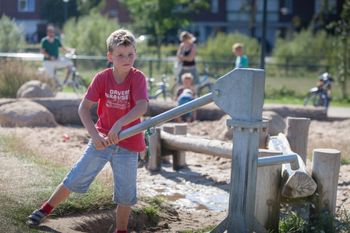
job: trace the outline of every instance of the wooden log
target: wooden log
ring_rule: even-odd
[[[287,163],[282,165],[282,187],[281,194],[283,197],[292,198],[307,197],[312,195],[316,191],[317,185],[307,170],[305,164],[301,158],[298,156],[298,161],[299,169],[293,169],[291,164]],[[282,154],[295,154],[291,149],[287,139],[284,134],[281,133],[277,136],[271,136],[269,143],[269,149],[273,150],[282,151]]]
[[[161,152],[160,133],[160,128],[158,127],[156,128],[155,128],[151,135],[149,137],[149,146],[148,144],[149,155],[147,169],[151,171],[159,171],[161,168]]]
[[[186,151],[184,151],[176,150],[174,154],[173,155],[173,168],[174,170],[178,170],[185,167],[186,165]],[[174,134],[177,135],[186,135],[187,133],[187,123],[179,123],[175,125]]]
[[[305,117],[316,120],[323,120],[327,119],[327,113],[325,112],[323,107],[315,108],[316,107],[311,107],[287,105],[270,104],[268,105],[264,105],[264,111],[273,111],[285,118],[290,116],[291,117]]]
[[[255,204],[255,216],[258,222],[268,230],[273,230],[277,232],[278,230],[280,203],[280,195],[281,165],[271,165],[273,166],[262,167],[258,167],[257,174],[257,184],[256,188],[258,195],[256,195]],[[259,150],[258,156],[261,157],[277,155],[281,155],[280,151]]]
[[[176,150],[190,151],[198,153],[207,154],[218,156],[226,158],[232,158],[232,143],[225,142],[217,140],[212,140],[201,138],[189,137],[185,137],[181,135],[176,135],[170,134],[162,130],[161,133],[162,147],[172,150]]]
[[[291,150],[293,151],[301,157],[305,164],[307,163],[307,146],[310,120],[309,118],[305,118],[287,117],[287,128],[286,132],[288,141],[290,145]]]
[[[317,183],[317,187],[318,199],[315,204],[315,209],[316,213],[320,213],[325,210],[334,216],[335,212],[337,195],[337,191],[338,181],[340,166],[341,155],[340,151],[333,149],[313,149],[312,166],[312,175]]]

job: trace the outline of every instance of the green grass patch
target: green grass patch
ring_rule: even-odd
[[[349,165],[350,163],[350,159],[346,158],[342,158],[341,161],[341,165]]]
[[[0,148],[6,155],[18,160],[21,165],[18,169],[22,169],[23,174],[26,174],[26,169],[30,168],[34,174],[38,173],[42,177],[46,178],[42,180],[33,176],[23,175],[24,188],[25,187],[27,178],[29,182],[35,183],[33,185],[29,184],[28,189],[20,190],[21,193],[28,192],[26,195],[18,195],[4,191],[0,192],[0,225],[6,229],[13,228],[13,232],[39,232],[29,229],[25,224],[26,218],[32,211],[40,206],[44,200],[46,200],[67,173],[68,169],[59,165],[40,156],[40,153],[31,148],[28,148],[24,142],[14,134],[8,135],[0,135]],[[95,181],[91,186],[89,191],[85,194],[77,194],[73,193],[70,198],[55,209],[52,216],[65,216],[73,214],[94,211],[98,209],[105,209],[114,207],[112,200],[112,190],[107,186]],[[12,232],[10,231],[1,231],[0,227],[0,232]],[[23,185],[19,187],[21,189]]]

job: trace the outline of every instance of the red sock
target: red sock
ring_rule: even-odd
[[[127,230],[116,230],[115,233],[127,233]]]
[[[49,214],[52,212],[53,208],[48,202],[45,202],[40,208],[40,210],[44,213],[48,215]]]

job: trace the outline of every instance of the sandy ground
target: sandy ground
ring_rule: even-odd
[[[161,172],[151,173],[144,168],[138,169],[138,196],[151,196],[160,195],[165,197],[171,205],[172,213],[162,218],[159,229],[148,229],[154,232],[175,232],[188,229],[199,229],[209,225],[216,225],[225,218],[228,205],[228,196],[231,160],[193,153],[188,153],[186,159],[188,167],[179,171],[173,171],[170,163],[163,163]],[[88,140],[88,135],[84,128],[59,126],[55,128],[0,128],[0,132],[13,133],[22,138],[29,146],[37,151],[44,157],[55,161],[65,166],[71,167],[74,162],[78,159]],[[350,146],[349,142],[350,120],[345,121],[327,122],[312,121],[309,133],[308,151],[317,148],[334,148],[340,150],[343,158],[350,159]],[[338,193],[337,208],[350,209],[350,164],[341,166],[338,187]],[[57,232],[78,232],[76,226],[84,222],[86,217],[79,216],[59,219],[51,219],[44,224]],[[217,122],[194,122],[189,125],[188,133],[194,135],[210,138],[217,138],[217,134],[222,132],[222,126],[218,126]],[[107,166],[99,176],[102,181],[110,183],[112,179]]]

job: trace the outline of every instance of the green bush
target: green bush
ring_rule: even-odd
[[[21,30],[14,21],[10,20],[11,19],[4,15],[0,18],[0,52],[17,52],[24,47],[25,41],[24,43],[24,38]]]
[[[14,61],[1,61],[0,64],[0,98],[15,98],[18,90],[21,86],[23,84],[28,81],[33,80],[39,80],[48,83],[52,87],[53,83],[48,78],[44,76],[39,74],[36,69],[28,65],[26,65],[22,62]]]
[[[68,46],[76,48],[78,54],[91,55],[98,55],[105,56],[107,52],[106,45],[106,40],[109,35],[115,30],[119,29],[119,25],[115,20],[111,20],[105,17],[98,14],[91,14],[88,16],[84,16],[76,20],[75,19],[71,19],[65,24],[64,29],[65,35],[64,40],[64,44]]]
[[[225,33],[220,33],[213,37],[208,39],[206,43],[198,47],[198,54],[202,60],[223,61],[232,61],[233,66],[234,56],[232,52],[232,44],[239,42],[244,44],[244,50],[249,59],[250,66],[257,66],[253,64],[258,64],[260,49],[258,41],[255,39],[242,34],[236,33],[227,34]]]
[[[288,61],[295,64],[302,65],[306,68],[312,69],[315,66],[330,64],[332,60],[332,42],[333,38],[327,35],[325,31],[321,31],[314,33],[310,30],[305,30],[298,33],[291,35],[284,39],[280,38],[277,39],[275,47],[273,51],[273,55],[274,59],[278,62],[284,62]]]

